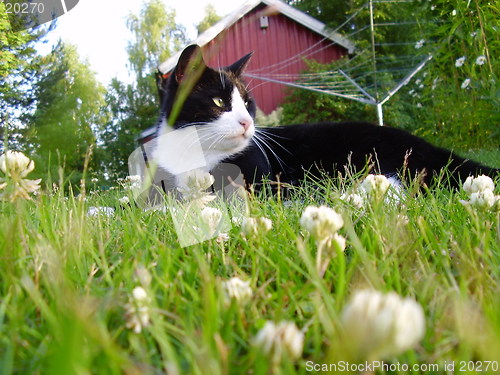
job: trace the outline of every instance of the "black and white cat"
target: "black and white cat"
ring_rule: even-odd
[[[484,174],[495,176],[500,171],[463,158],[447,150],[433,146],[427,142],[402,130],[360,122],[304,124],[265,128],[256,128],[254,121],[256,106],[242,78],[242,74],[251,56],[247,55],[228,67],[217,69],[209,68],[203,60],[200,47],[193,45],[184,50],[177,65],[170,76],[159,84],[162,119],[158,134],[181,134],[169,142],[159,141],[156,150],[160,166],[176,174],[197,166],[209,171],[222,162],[237,165],[248,184],[260,184],[265,178],[295,185],[304,178],[306,173],[323,177],[325,172],[333,174],[335,170],[342,172],[349,165],[350,170],[361,170],[373,162],[372,172],[385,175],[412,178],[420,174],[423,183],[429,184],[446,166],[451,174],[450,185],[456,186],[470,175]],[[204,162],[178,168],[179,160],[183,163],[190,158],[198,159],[201,152]],[[178,156],[181,151],[185,155],[172,161],[169,155],[173,153]]]

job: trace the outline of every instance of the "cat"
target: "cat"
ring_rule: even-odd
[[[200,46],[191,45],[183,51],[176,66],[167,79],[163,78],[158,82],[161,101],[161,119],[158,131],[159,135],[187,133],[174,138],[170,143],[158,141],[156,148],[160,166],[176,175],[197,165],[207,171],[214,171],[221,165],[237,166],[241,172],[247,186],[258,186],[268,179],[296,186],[308,175],[321,178],[328,174],[333,176],[336,172],[344,172],[346,168],[352,171],[360,171],[370,165],[372,173],[395,177],[400,181],[412,179],[418,176],[421,184],[430,185],[446,167],[451,177],[444,180],[452,187],[457,187],[470,175],[485,174],[494,177],[500,171],[465,159],[446,149],[435,147],[426,141],[400,129],[363,122],[353,122],[302,124],[262,128],[258,128],[255,123],[256,105],[242,77],[252,54],[246,55],[231,65],[220,69],[211,68],[204,63]],[[202,153],[203,162],[178,168],[194,155]],[[177,157],[182,151],[184,156]]]

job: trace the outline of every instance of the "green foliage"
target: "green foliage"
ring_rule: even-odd
[[[498,107],[500,99],[497,73],[500,68],[498,60],[498,53],[500,46],[497,35],[496,25],[500,10],[489,2],[473,1],[440,1],[428,9],[428,17],[442,22],[429,30],[428,39],[438,41],[432,47],[434,58],[429,70],[416,78],[421,80],[421,84],[409,87],[413,92],[410,102],[416,106],[420,102],[423,110],[414,110],[414,116],[421,124],[417,131],[428,137],[436,137],[439,143],[464,149],[471,148],[499,147],[500,137]]]
[[[131,70],[136,74],[138,78],[143,78],[156,70],[159,64],[168,58],[172,50],[174,51],[178,50],[186,43],[185,32],[184,28],[175,22],[175,10],[167,10],[162,0],[151,0],[144,4],[139,15],[129,14],[127,21],[127,26],[134,36],[134,40],[130,42],[127,48]]]
[[[198,36],[220,20],[222,18],[216,12],[216,11],[215,7],[211,4],[207,4],[205,8],[205,16],[200,22],[197,26]]]
[[[346,121],[367,120],[376,121],[376,113],[374,107],[365,104],[345,99],[330,95],[314,92],[302,89],[290,89],[290,94],[286,99],[283,108],[282,124],[303,123],[309,123],[327,121]],[[334,70],[346,60],[342,59],[326,65],[311,61],[307,61],[308,67],[308,73],[315,73]],[[330,83],[334,83],[335,78],[327,80]]]
[[[170,56],[172,52],[177,50],[186,43],[184,28],[175,22],[175,11],[167,9],[162,1],[153,0],[145,3],[139,15],[130,14],[127,20],[127,24],[134,37],[127,49],[129,56],[130,69],[136,78],[133,83],[127,84],[113,79],[108,88],[106,100],[111,116],[99,135],[99,147],[96,152],[101,168],[110,180],[114,180],[125,177],[128,173],[128,158],[136,147],[136,138],[140,132],[154,125],[158,119],[160,108],[156,83],[154,75],[159,65]]]
[[[496,27],[500,10],[491,3],[474,0],[465,2],[460,0],[444,1],[433,2],[415,2],[409,6],[402,7],[397,3],[374,3],[374,24],[380,24],[390,21],[398,20],[402,22],[418,20],[417,24],[401,27],[375,27],[376,57],[383,57],[385,63],[402,56],[419,54],[431,53],[434,57],[418,75],[383,106],[385,124],[406,129],[441,146],[465,150],[472,148],[495,148],[500,144],[499,115],[498,58],[499,44]],[[375,110],[351,101],[294,89],[284,109],[285,123],[313,121],[361,120],[376,121]],[[350,35],[356,42],[357,49],[356,64],[366,71],[367,75],[358,82],[363,87],[380,87],[374,97],[381,99],[385,94],[383,88],[385,81],[394,81],[395,77],[390,71],[377,76],[377,81],[370,78],[371,64],[366,61],[372,56],[369,20],[365,10],[339,31],[354,30]],[[314,9],[322,15],[322,20],[335,27],[344,22],[335,15],[334,22],[326,19],[330,9],[337,1],[330,2],[302,0],[292,3],[300,8],[314,13]],[[330,70],[338,66],[340,62],[322,66],[312,64],[308,73]],[[367,2],[350,2],[346,17]],[[422,40],[422,49],[414,44],[403,42]],[[462,56],[466,60],[460,65]]]
[[[134,84],[126,84],[115,79],[110,83],[106,96],[106,102],[111,116],[99,134],[99,145],[96,156],[100,162],[101,167],[113,182],[120,178],[124,178],[128,173],[128,158],[136,147],[136,138],[141,131],[154,125],[158,118],[159,108],[154,75],[139,80]]]
[[[5,139],[11,148],[19,148],[19,144],[21,132],[20,128],[25,120],[25,116],[33,109],[34,96],[33,85],[37,78],[40,57],[33,46],[46,33],[42,29],[13,32],[9,18],[5,10],[5,5],[2,1],[0,5],[0,120],[0,153],[3,149],[3,143]]]
[[[41,76],[36,86],[36,99],[37,107],[30,119],[27,135],[28,144],[24,147],[33,152],[36,165],[35,176],[47,178],[47,174],[57,180],[59,165],[63,165],[72,182],[77,186],[82,176],[87,152],[90,147],[94,147],[96,139],[94,133],[107,120],[103,111],[105,89],[96,80],[94,74],[89,68],[87,63],[81,61],[75,47],[59,42],[50,54],[43,59]]]

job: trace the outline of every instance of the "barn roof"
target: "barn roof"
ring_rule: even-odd
[[[207,44],[218,36],[222,32],[230,27],[260,4],[264,4],[271,7],[277,11],[320,35],[345,48],[351,53],[354,51],[354,43],[335,32],[333,32],[323,23],[301,11],[279,0],[248,0],[239,8],[232,12],[201,34],[198,37],[193,43],[202,46]],[[179,51],[160,65],[159,70],[163,73],[168,72],[174,68],[179,58],[182,51]]]

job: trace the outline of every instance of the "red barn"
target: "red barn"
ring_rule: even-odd
[[[246,72],[254,78],[247,79],[258,106],[267,115],[282,104],[286,93],[283,84],[255,79],[256,75],[269,73],[288,76],[300,74],[306,67],[303,58],[312,59],[322,63],[328,63],[354,51],[353,43],[327,28],[324,24],[297,9],[278,0],[249,0],[239,8],[224,18],[199,36],[193,43],[200,45],[209,66],[227,66],[250,52],[254,53]],[[165,74],[174,68],[180,55],[180,52],[160,65],[159,70]]]

